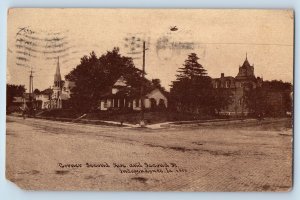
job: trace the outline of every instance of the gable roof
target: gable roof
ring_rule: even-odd
[[[128,86],[126,79],[125,80],[124,76],[120,76],[115,82],[113,85],[113,87],[118,86]]]
[[[147,97],[151,96],[152,94],[156,92],[156,91],[161,93],[166,99],[167,97],[166,93],[159,88],[154,88],[153,90],[145,95]]]

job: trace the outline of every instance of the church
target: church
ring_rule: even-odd
[[[75,86],[74,82],[62,80],[60,70],[60,66],[59,59],[58,57],[56,69],[54,76],[54,79],[53,86],[49,88],[44,90],[38,94],[35,94],[35,98],[40,109],[61,109],[66,107],[67,103],[67,102],[70,98],[71,93],[71,89]]]
[[[262,86],[263,80],[261,77],[256,77],[254,73],[254,63],[252,66],[249,62],[246,53],[246,57],[245,60],[242,65],[243,66],[239,66],[239,71],[237,75],[235,77],[231,76],[227,76],[226,77],[224,73],[221,73],[221,77],[219,78],[215,78],[212,80],[213,88],[218,89],[216,88],[221,88],[230,90],[232,92],[233,96],[233,100],[231,104],[225,109],[221,110],[222,111],[218,114],[229,115],[236,115],[234,116],[242,115],[246,115],[250,114],[249,110],[246,106],[245,101],[245,94],[247,90]]]
[[[54,84],[52,90],[53,90],[52,97],[52,103],[51,107],[55,109],[61,109],[65,107],[65,105],[66,101],[70,99],[71,91],[71,89],[75,86],[74,82],[68,81],[63,81],[61,77],[60,70],[60,68],[59,57],[58,60],[55,74],[54,75]]]

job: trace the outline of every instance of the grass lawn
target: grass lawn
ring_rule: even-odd
[[[205,116],[198,114],[182,113],[166,111],[154,112],[147,111],[144,115],[145,120],[147,124],[151,124],[167,122],[174,121],[181,121],[200,120],[204,120],[217,118],[214,116]],[[93,120],[98,120],[111,121],[128,123],[133,124],[139,124],[141,117],[141,112],[137,111],[126,112],[110,111],[101,112],[89,113],[82,119]],[[48,111],[44,111],[37,116],[43,117],[56,118],[64,118],[75,119],[83,115],[71,110],[50,110]]]

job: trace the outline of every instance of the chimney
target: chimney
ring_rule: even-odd
[[[221,73],[221,78],[224,78],[224,73]]]

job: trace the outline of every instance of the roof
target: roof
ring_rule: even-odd
[[[113,87],[118,86],[128,86],[126,79],[125,80],[124,76],[120,76],[119,79],[118,78],[116,82],[115,80],[115,84],[114,82]]]
[[[125,98],[139,98],[141,94],[140,95],[140,90],[136,91],[131,91],[131,92],[128,90],[120,90],[122,91],[118,91],[115,95],[114,93],[113,95],[111,91],[107,91],[105,94],[101,95],[101,98],[118,98],[116,97]],[[151,90],[144,91],[144,96],[148,96],[149,95],[153,92],[155,91],[159,91],[161,94],[167,98],[168,97],[168,93],[164,91],[159,88],[155,88],[153,89],[149,89]]]
[[[211,79],[214,81],[222,79],[225,80],[231,79],[229,80],[234,80],[235,78],[231,76],[226,76],[222,77],[216,78]]]
[[[25,98],[25,101],[29,101],[30,94],[28,93],[24,93],[23,96],[14,97],[14,98],[13,102],[18,103],[23,102]],[[32,92],[32,96],[34,100],[35,96]]]
[[[59,60],[59,56],[58,59],[56,70],[54,77],[54,82],[61,81],[62,79],[61,78],[60,69]]]
[[[64,86],[70,88],[74,88],[76,85],[74,81],[70,81],[66,80]]]
[[[167,98],[168,97],[168,93],[164,91],[159,88],[155,88],[150,92],[145,95],[148,96],[149,96],[156,91],[158,91],[164,96]]]
[[[53,89],[49,88],[46,89],[40,92],[40,94],[49,95],[51,95],[53,93]]]
[[[246,68],[251,66],[247,58],[247,54],[246,57],[246,58],[242,66],[244,68]]]
[[[16,103],[22,103],[24,101],[23,97],[14,97],[14,98],[13,102]]]
[[[140,91],[140,86],[136,87],[133,87],[129,84],[128,84],[125,76],[120,76],[114,83],[112,86],[107,88],[106,92],[102,95],[101,94],[101,98],[121,97],[123,98],[126,97],[135,98],[139,98],[141,94]],[[148,93],[149,94],[155,90],[159,90],[165,97],[169,96],[167,92],[162,90],[161,88],[155,87],[146,83],[144,89],[144,93],[145,97]],[[115,88],[120,90],[115,93],[117,94],[112,94],[112,89]]]

